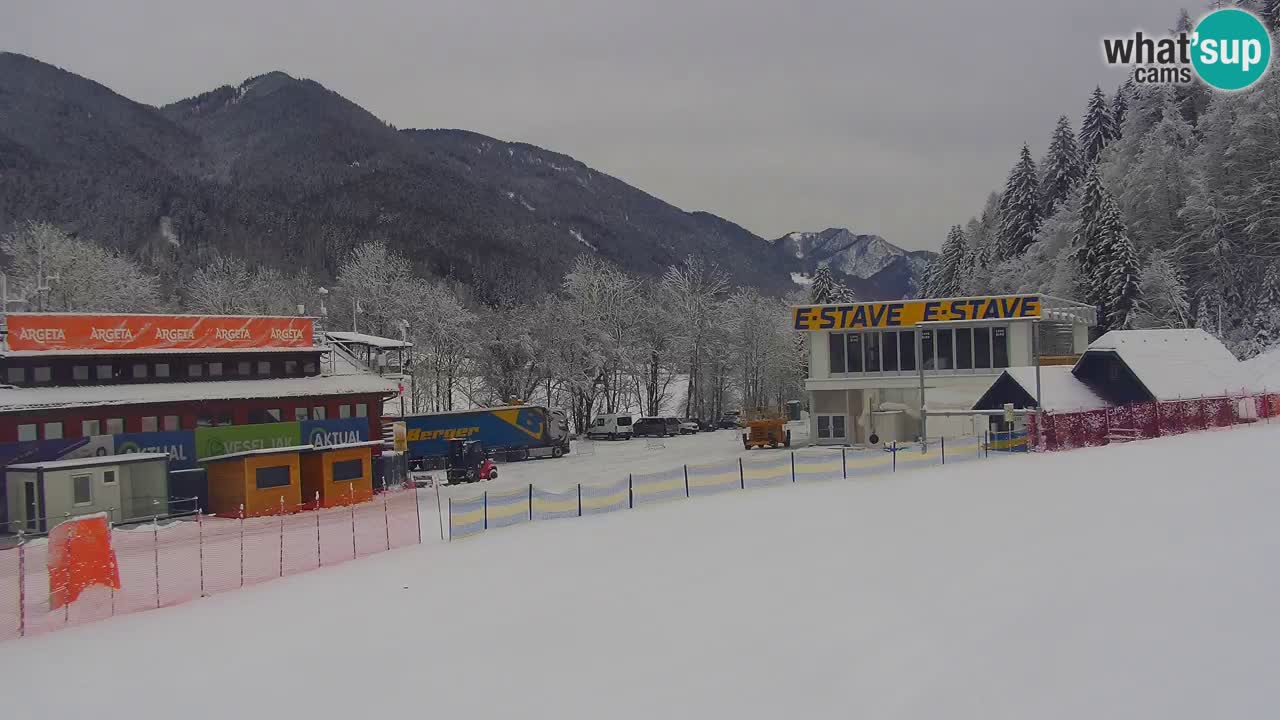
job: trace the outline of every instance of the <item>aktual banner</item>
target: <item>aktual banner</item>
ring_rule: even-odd
[[[26,313],[12,313],[7,316],[7,341],[10,351],[125,350],[151,350],[301,348],[314,346],[313,328],[311,319],[294,317],[243,317],[176,315],[109,315]]]
[[[793,308],[793,329],[809,331],[852,330],[883,328],[910,327],[922,322],[1012,319],[1041,317],[1041,305],[1039,295],[1000,296],[934,300],[912,300],[831,305],[798,306]]]

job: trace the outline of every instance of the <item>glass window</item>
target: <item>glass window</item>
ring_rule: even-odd
[[[303,407],[295,408],[295,420],[300,421],[304,421],[309,419],[308,414],[307,408]]]
[[[59,422],[53,422],[45,423],[43,428],[45,440],[54,440],[63,438],[63,424],[60,420]]]
[[[204,369],[201,363],[192,363],[188,365],[188,377],[193,378],[202,378]]]
[[[124,420],[121,418],[110,418],[105,421],[106,434],[119,434],[124,433]]]
[[[864,342],[865,372],[877,372],[881,370],[880,359],[880,333],[874,331],[864,333]]]
[[[344,404],[339,406],[339,418],[345,419],[351,417],[351,405]]]
[[[325,410],[326,411],[325,407],[321,406],[314,406],[312,409],[312,420],[324,420],[326,416]]]
[[[286,360],[284,363],[284,374],[290,376],[297,375],[298,363],[296,360]]]
[[[100,380],[113,378],[113,369],[111,365],[107,364],[101,364],[96,366],[96,378]]]
[[[211,377],[221,377],[223,374],[223,362],[210,362],[208,366],[208,375]]]
[[[168,363],[156,363],[154,367],[154,375],[158,378],[168,378],[170,375],[170,368]]]
[[[92,504],[92,490],[91,475],[84,474],[72,476],[73,486],[73,503],[78,506]]]
[[[303,366],[304,374],[309,375],[314,375],[317,371],[317,367],[315,361],[306,361]]]
[[[845,427],[845,423],[846,419],[844,415],[836,415],[831,417],[832,426],[831,435],[833,439],[846,438]]]
[[[830,416],[823,416],[821,415],[817,417],[817,422],[818,438],[831,438]]]
[[[259,489],[268,489],[278,487],[285,487],[291,485],[291,467],[288,465],[270,466],[257,468],[255,473],[256,487]]]
[[[334,462],[332,466],[332,480],[336,482],[356,480],[364,477],[364,463],[362,459],[351,460]]]
[[[8,367],[6,374],[7,382],[11,384],[22,384],[25,380],[25,368],[21,367]]]
[[[29,441],[34,441],[38,439],[38,426],[33,423],[31,424],[22,424],[18,425],[18,441],[22,442]]]
[[[898,352],[899,346],[898,338],[900,333],[892,331],[887,331],[882,334],[882,342],[883,370],[887,372],[895,372],[899,370]]]
[[[50,382],[52,375],[50,366],[40,366],[33,369],[33,381],[36,383],[46,383]]]
[[[921,330],[922,358],[923,370],[933,370],[937,367],[935,359],[934,334],[932,330]]]
[[[159,418],[156,416],[146,416],[141,418],[141,432],[155,432],[159,430]]]
[[[367,417],[368,412],[368,408],[367,404],[357,404],[355,407],[355,413],[356,417],[362,418]],[[622,425],[621,419],[619,419],[619,425]],[[628,424],[630,422],[628,418]]]
[[[84,437],[96,436],[101,434],[101,424],[99,420],[95,419],[91,420],[86,420],[82,421],[82,431],[81,435]]]
[[[270,361],[259,361],[257,364],[257,374],[269,376],[272,372],[272,365]]]
[[[850,333],[846,336],[847,342],[846,356],[848,367],[848,372],[863,372],[863,354],[862,347],[863,341],[861,333]]]
[[[144,363],[140,363],[132,365],[132,377],[135,379],[146,379],[148,376],[148,366]]]
[[[900,370],[905,371],[916,371],[915,354],[915,335],[914,331],[902,331],[898,333]]]
[[[87,381],[89,378],[89,366],[77,365],[72,367],[72,374],[73,380],[80,381]]]
[[[992,368],[1005,368],[1009,367],[1009,354],[1007,332],[1007,327],[996,327],[992,329]]]
[[[956,367],[959,369],[972,369],[973,365],[973,337],[972,328],[957,328],[955,331],[956,345]]]
[[[214,418],[210,415],[203,413],[197,414],[196,423],[196,427],[209,427],[214,426],[215,422]]]
[[[266,410],[266,415],[270,418],[272,422],[278,422],[282,421],[282,410],[278,408]]]
[[[842,334],[834,333],[828,334],[829,342],[829,360],[831,373],[841,373],[845,372],[845,338]]]
[[[954,369],[954,364],[953,331],[949,329],[940,329],[936,331],[937,337],[937,370],[947,370]]]
[[[974,339],[974,367],[984,369],[992,367],[991,362],[991,329],[988,327],[979,327],[973,329]]]
[[[249,377],[252,373],[252,364],[248,361],[240,361],[238,364],[237,374],[243,377]]]
[[[102,482],[106,485],[115,484],[116,480],[116,472],[113,470],[105,470],[103,474],[103,478]]]
[[[164,416],[163,425],[164,431],[171,432],[180,430],[181,425],[179,416],[172,415]]]

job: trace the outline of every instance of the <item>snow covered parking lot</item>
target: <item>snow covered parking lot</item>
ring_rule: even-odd
[[[8,710],[14,717],[55,718],[101,715],[136,718],[385,717],[711,718],[844,717],[897,718],[1267,718],[1280,706],[1274,670],[1280,663],[1280,525],[1273,521],[1280,494],[1272,469],[1280,425],[1181,436],[1112,447],[937,468],[869,479],[781,487],[503,530],[465,541],[400,550],[234,593],[10,643],[0,661]]]

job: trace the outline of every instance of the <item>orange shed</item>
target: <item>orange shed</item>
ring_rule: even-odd
[[[245,517],[276,514],[280,512],[282,504],[286,511],[293,511],[302,503],[300,452],[311,450],[312,445],[253,450],[211,457],[200,460],[207,470],[210,512],[221,515],[237,515],[242,504]]]
[[[301,453],[301,477],[302,497],[305,502],[313,502],[318,495],[321,507],[331,507],[366,501],[372,497],[372,453],[374,448],[383,445],[382,440],[347,444],[315,447]]]

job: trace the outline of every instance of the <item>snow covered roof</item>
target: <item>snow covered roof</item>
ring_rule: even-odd
[[[195,400],[240,399],[352,394],[393,394],[399,391],[397,383],[371,374],[349,374],[275,379],[132,384],[121,385],[24,388],[0,387],[0,413],[72,407],[130,405]]]
[[[1042,409],[1050,411],[1065,411],[1106,407],[1112,404],[1099,395],[1089,386],[1074,375],[1071,366],[1041,366],[1040,371],[1040,385]],[[1016,383],[1032,398],[1036,398],[1036,367],[1016,367],[1006,369],[1002,376]]]
[[[365,345],[384,349],[409,348],[413,346],[411,342],[352,332],[326,332],[326,337],[334,341]]]
[[[1200,329],[1159,329],[1155,330],[1112,330],[1091,343],[1076,365],[1078,369],[1092,353],[1113,353],[1123,361],[1155,399],[1168,400],[1237,393],[1251,385],[1250,379],[1239,361],[1218,339]]]
[[[1241,368],[1248,380],[1250,389],[1258,392],[1271,391],[1280,391],[1280,345],[1241,363]]]
[[[22,470],[27,471],[69,469],[107,465],[118,465],[138,462],[168,460],[170,456],[166,453],[128,453],[119,455],[97,456],[8,465],[5,470]]]
[[[304,445],[280,447],[260,448],[202,458],[197,461],[202,464],[265,455],[295,453],[317,449],[312,444]]]

